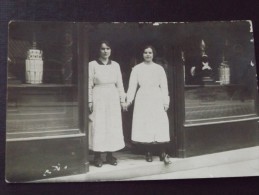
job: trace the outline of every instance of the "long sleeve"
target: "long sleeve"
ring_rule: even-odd
[[[120,98],[120,102],[125,102],[126,95],[125,92],[123,83],[121,70],[119,65],[118,63],[117,74],[117,80],[116,85],[118,89]]]
[[[88,68],[88,102],[92,102],[93,100],[93,95],[94,79],[94,68],[92,63],[89,63]]]
[[[169,105],[170,101],[168,89],[168,85],[167,78],[166,74],[163,68],[162,67],[161,76],[160,82],[160,86],[162,93],[163,97],[163,101],[164,105]]]
[[[129,85],[127,93],[127,102],[132,103],[132,102],[134,99],[138,84],[138,82],[136,68],[133,68],[131,73],[130,78]]]

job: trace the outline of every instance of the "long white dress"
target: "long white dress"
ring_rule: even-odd
[[[116,151],[121,149],[125,146],[123,134],[122,124],[121,109],[120,102],[125,102],[125,95],[120,67],[118,63],[114,61],[109,61],[108,65],[104,65],[99,61],[91,61],[89,64],[89,102],[93,102],[93,112],[89,116],[89,146],[90,150],[101,152],[111,152]]]
[[[169,105],[168,87],[166,74],[162,66],[155,63],[148,65],[144,63],[140,63],[134,67],[131,73],[130,79],[129,88],[127,92],[127,101],[131,102],[135,99],[133,116],[132,129],[132,141],[137,142],[145,143],[168,142],[170,141],[169,128],[169,123],[167,113],[164,109],[164,105]],[[137,90],[138,86],[140,88]]]

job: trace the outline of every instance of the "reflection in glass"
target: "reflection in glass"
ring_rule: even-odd
[[[74,58],[72,37],[73,27],[70,23],[65,24],[45,23],[38,23],[14,22],[10,24],[9,36],[8,67],[8,75],[13,75],[8,78],[7,122],[7,140],[29,138],[47,136],[67,135],[79,132],[78,123],[78,91],[77,78],[73,78],[78,74],[73,74],[77,66]],[[28,61],[27,50],[32,54],[42,55],[41,51],[44,52],[43,61],[43,78],[38,79],[37,82],[33,80],[25,74],[28,70]],[[29,56],[31,61],[35,61],[36,57],[38,61],[42,57]],[[34,50],[30,51],[32,43]],[[36,48],[36,40],[37,42],[37,51]]]
[[[240,35],[229,27],[227,34],[224,35],[230,39],[230,40],[220,37],[216,38],[208,35],[203,35],[207,38],[205,42],[201,35],[189,40],[188,44],[192,47],[186,48],[185,55],[185,68],[186,68],[184,77],[187,78],[185,82],[185,123],[190,124],[219,121],[233,119],[240,119],[240,117],[245,117],[254,116],[256,113],[255,104],[256,90],[256,72],[254,64],[253,48],[249,30],[246,26],[238,26],[238,23],[235,27],[243,28],[242,35],[243,39],[239,39]],[[217,31],[226,33],[223,28]],[[208,42],[211,47],[206,47]],[[200,45],[198,44],[200,39],[202,40]]]

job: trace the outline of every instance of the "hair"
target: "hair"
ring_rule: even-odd
[[[144,52],[147,48],[151,48],[153,53],[153,58],[155,58],[157,53],[156,52],[155,48],[151,45],[146,45],[145,48],[144,46],[142,51],[144,54]]]
[[[102,45],[102,44],[106,44],[108,47],[112,48],[110,42],[106,40],[103,40],[99,42],[98,46],[98,50],[100,50],[100,49]]]

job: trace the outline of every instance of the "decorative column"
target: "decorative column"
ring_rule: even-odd
[[[201,56],[205,56],[206,55],[205,48],[206,50],[206,46],[204,40],[201,40],[200,48],[201,50]]]

